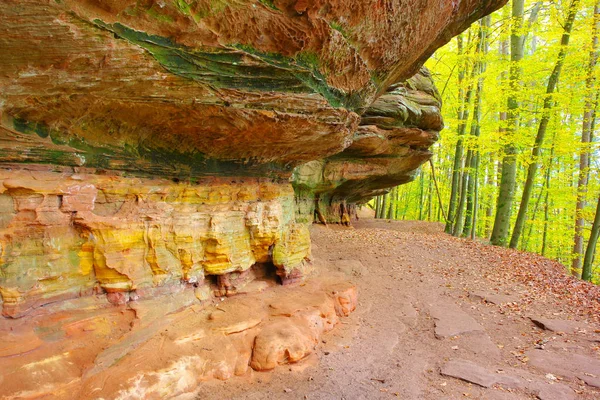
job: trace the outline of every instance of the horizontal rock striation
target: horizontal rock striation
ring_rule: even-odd
[[[295,165],[340,153],[352,144],[361,115],[378,96],[416,73],[422,63],[432,52],[475,20],[500,6],[500,0],[475,1],[397,0],[387,2],[364,0],[354,2],[287,0],[261,1],[118,1],[68,0],[59,2],[38,0],[10,0],[0,3],[0,32],[1,36],[0,82],[3,119],[12,118],[19,132],[34,132],[56,143],[88,154],[74,164],[173,176],[235,175],[235,170],[288,176]],[[57,153],[49,153],[33,159],[22,153],[19,161],[56,164]]]
[[[100,289],[109,293],[134,291],[184,282],[198,286],[209,276],[244,272],[257,263],[273,263],[284,282],[304,272],[310,253],[310,241],[306,224],[296,222],[294,210],[294,194],[289,185],[258,178],[226,179],[218,178],[190,183],[156,179],[133,178],[106,174],[91,170],[54,172],[19,168],[15,170],[6,167],[0,170],[0,268],[3,272],[0,290],[3,301],[3,315],[17,317],[30,308],[61,299],[74,297]]]
[[[223,1],[186,0],[182,1],[9,0],[0,3],[0,153],[3,212],[0,288],[6,315],[17,316],[29,308],[59,297],[87,293],[94,288],[108,292],[126,292],[179,280],[194,283],[206,276],[245,271],[255,263],[274,262],[284,280],[298,279],[309,253],[306,224],[315,210],[329,220],[347,222],[352,203],[363,202],[390,187],[409,181],[420,164],[431,156],[428,150],[442,128],[439,98],[428,72],[419,66],[436,49],[475,20],[499,7],[503,1],[363,0],[355,2],[287,0]]]
[[[439,132],[443,127],[441,112],[441,100],[428,71],[423,67],[415,76],[401,83],[393,85],[368,108],[362,116],[360,125],[354,135],[352,144],[342,152],[333,156],[301,165],[294,170],[293,183],[298,193],[308,198],[309,204],[314,199],[315,208],[329,222],[340,222],[341,219],[348,220],[351,206],[345,203],[362,203],[376,195],[386,192],[388,188],[406,183],[412,180],[418,167],[432,156],[428,149],[438,138]]]

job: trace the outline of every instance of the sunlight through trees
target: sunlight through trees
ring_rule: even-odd
[[[433,75],[444,102],[445,127],[440,140],[433,148],[433,165],[425,164],[415,176],[415,182],[399,187],[371,202],[379,218],[432,220],[445,223],[446,232],[457,236],[481,238],[495,244],[539,253],[559,261],[574,275],[600,283],[600,258],[596,247],[600,221],[598,214],[600,189],[600,143],[597,130],[597,114],[600,92],[598,58],[598,35],[600,24],[600,0],[533,1],[529,0],[513,0],[506,7],[480,21],[434,54],[427,64]],[[434,165],[437,182],[431,176]],[[436,183],[439,188],[440,202],[436,191]]]

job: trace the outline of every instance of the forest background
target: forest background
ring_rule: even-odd
[[[435,53],[427,65],[439,90],[445,124],[440,140],[433,146],[433,162],[423,166],[413,182],[396,188],[370,202],[378,218],[427,220],[445,222],[446,232],[454,235],[489,240],[494,244],[538,253],[563,263],[571,274],[600,284],[600,248],[596,246],[600,229],[600,140],[598,114],[600,95],[600,67],[598,63],[598,36],[600,28],[600,0],[533,1],[511,0],[506,7],[483,19]]]

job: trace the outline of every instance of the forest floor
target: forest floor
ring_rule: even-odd
[[[359,303],[357,309],[331,332],[325,334],[314,355],[297,363],[267,372],[250,371],[244,376],[225,381],[205,382],[198,398],[257,399],[493,399],[600,399],[600,288],[571,278],[560,264],[533,254],[498,248],[468,240],[454,238],[442,232],[443,226],[435,223],[362,219],[349,228],[333,225],[312,227],[313,254],[327,269],[344,273],[358,287]]]

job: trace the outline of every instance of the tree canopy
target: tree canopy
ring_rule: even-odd
[[[445,127],[440,140],[433,148],[433,164],[424,165],[414,182],[397,188],[372,204],[379,206],[378,217],[404,219],[423,219],[445,223],[447,232],[456,236],[479,237],[496,244],[539,253],[563,263],[573,274],[600,283],[600,257],[595,246],[598,236],[597,215],[600,199],[600,139],[598,133],[597,113],[600,94],[600,69],[598,65],[598,30],[600,23],[600,0],[571,0],[549,1],[513,0],[506,7],[480,21],[435,53],[427,63],[442,97]],[[432,176],[433,165],[439,189],[439,199]]]

